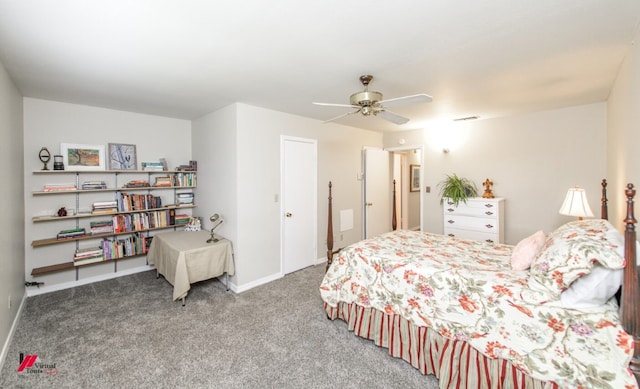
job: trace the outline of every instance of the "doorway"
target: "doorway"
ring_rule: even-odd
[[[316,261],[317,251],[317,140],[311,139],[281,136],[281,259],[281,267],[283,275],[314,265]]]
[[[363,194],[363,239],[392,230],[393,199],[394,195],[396,199],[396,225],[398,229],[422,230],[422,198],[421,185],[423,177],[422,156],[422,146],[409,146],[405,148],[395,148],[383,150],[372,148],[365,148],[363,152],[363,169],[364,173]],[[417,182],[411,182],[411,171],[418,172]],[[386,204],[386,208],[376,205],[381,203]],[[415,191],[411,191],[413,186]],[[373,199],[377,199],[375,203]]]

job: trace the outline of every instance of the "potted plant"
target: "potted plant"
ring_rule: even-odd
[[[455,173],[448,176],[438,184],[440,191],[440,195],[441,199],[439,203],[443,204],[444,198],[449,198],[454,204],[456,207],[462,200],[465,204],[468,197],[473,197],[477,196],[477,187],[472,181],[466,178],[458,177]]]

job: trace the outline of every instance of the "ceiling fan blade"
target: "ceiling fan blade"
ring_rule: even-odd
[[[356,105],[346,104],[328,103],[313,102],[314,105],[327,106],[341,107],[352,108],[358,108],[360,107]]]
[[[425,103],[429,103],[433,101],[432,97],[426,94],[419,94],[415,95],[394,98],[380,101],[380,104],[387,106],[394,106],[403,105]]]
[[[339,119],[350,115],[359,113],[360,111],[360,109],[354,111],[345,113],[338,116],[330,119],[323,122],[323,124],[326,123],[334,121]]]
[[[396,114],[385,110],[381,110],[374,113],[376,116],[394,123],[399,125],[407,123],[410,119]]]

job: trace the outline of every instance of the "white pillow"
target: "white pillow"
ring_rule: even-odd
[[[573,309],[597,307],[607,302],[618,290],[622,283],[624,269],[610,269],[596,264],[592,269],[590,273],[578,279],[569,286],[570,287],[561,293],[561,302],[564,307]]]

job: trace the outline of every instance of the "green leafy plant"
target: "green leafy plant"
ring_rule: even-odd
[[[454,204],[456,207],[461,201],[466,203],[467,198],[477,196],[477,188],[475,184],[467,178],[459,177],[455,174],[448,175],[438,185],[440,189],[440,203],[442,204],[445,198],[449,198]]]

